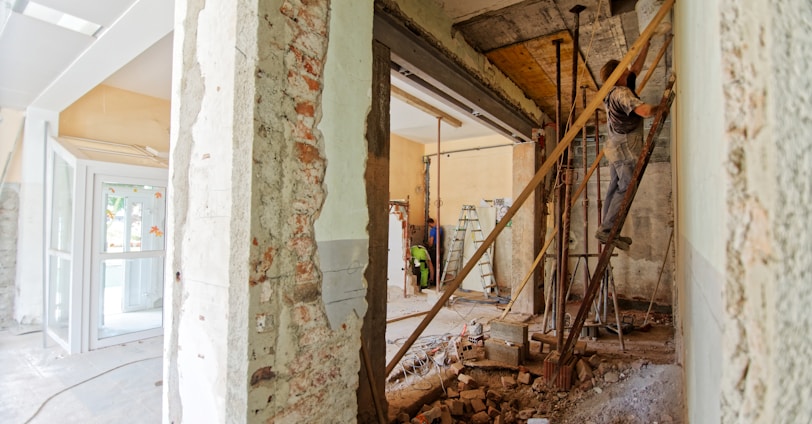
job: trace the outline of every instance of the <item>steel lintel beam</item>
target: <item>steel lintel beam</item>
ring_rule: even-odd
[[[485,125],[520,142],[532,142],[532,129],[540,127],[541,123],[505,99],[436,47],[423,38],[399,19],[381,10],[376,10],[374,18],[374,38],[391,49],[393,68],[423,88],[439,95],[441,101],[463,113],[467,113]]]

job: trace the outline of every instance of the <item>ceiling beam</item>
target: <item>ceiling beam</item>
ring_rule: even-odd
[[[411,94],[395,86],[391,86],[391,95],[416,108],[436,118],[440,118],[445,122],[453,127],[458,128],[462,126],[462,122],[454,117]]]
[[[173,30],[174,22],[174,1],[160,0],[136,0],[113,25],[109,28],[72,63],[34,100],[30,106],[53,111],[62,111]]]
[[[538,128],[541,124],[487,86],[462,66],[447,56],[443,52],[410,29],[400,20],[380,10],[376,10],[374,20],[374,38],[391,48],[392,60],[406,69],[399,70],[413,80],[418,76],[421,81],[430,83],[437,90],[442,91],[445,95],[455,97],[453,102],[445,102],[452,107],[459,108],[460,104],[466,105],[461,111],[468,113],[485,125],[500,133],[519,141],[532,142],[532,129]]]

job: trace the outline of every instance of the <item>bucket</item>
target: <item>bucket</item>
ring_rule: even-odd
[[[638,0],[635,7],[638,19],[639,32],[642,33],[656,15],[664,3],[664,0]],[[660,35],[666,34],[671,31],[671,15],[669,11],[663,18],[655,30],[655,34]]]

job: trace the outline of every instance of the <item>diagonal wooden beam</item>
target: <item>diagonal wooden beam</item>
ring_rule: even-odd
[[[449,285],[423,320],[404,343],[387,366],[386,375],[391,374],[395,367],[458,287],[462,284],[463,280],[477,264],[479,260],[523,204],[544,178],[561,155],[575,138],[624,71],[627,69],[642,47],[652,36],[656,27],[673,6],[675,0],[666,0],[662,7],[623,58],[615,70],[581,113],[578,118],[523,190],[516,198],[513,204],[493,230],[483,242],[461,271]]]
[[[637,88],[637,92],[641,93],[652,75],[659,62],[665,53],[670,43],[673,38],[673,34],[669,34],[666,39],[663,45],[658,53],[649,69],[644,78]]]
[[[392,84],[390,92],[392,96],[401,100],[436,118],[441,118],[446,123],[456,128],[462,127],[462,122],[458,119],[439,109],[411,94],[393,85]]]

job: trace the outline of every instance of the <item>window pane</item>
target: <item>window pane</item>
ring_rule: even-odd
[[[126,209],[126,198],[119,196],[108,194],[106,204],[105,233],[104,251],[109,252],[120,252],[124,251],[125,223],[126,219],[123,211]]]
[[[53,256],[49,256],[50,265],[49,270],[49,285],[48,294],[49,298],[48,307],[48,315],[47,319],[49,329],[56,334],[64,341],[68,341],[68,335],[70,300],[71,261]]]
[[[164,249],[165,209],[164,187],[106,183],[103,186],[106,202],[106,224],[104,246],[104,252],[122,252],[155,251]]]
[[[73,167],[58,155],[54,155],[53,172],[52,191],[51,195],[52,201],[50,243],[50,248],[56,250],[67,252],[71,252],[72,230],[73,186],[74,172]]]
[[[162,327],[163,285],[164,258],[159,256],[154,258],[128,259],[110,259],[102,262],[101,300],[100,305],[98,335],[99,339]]]

